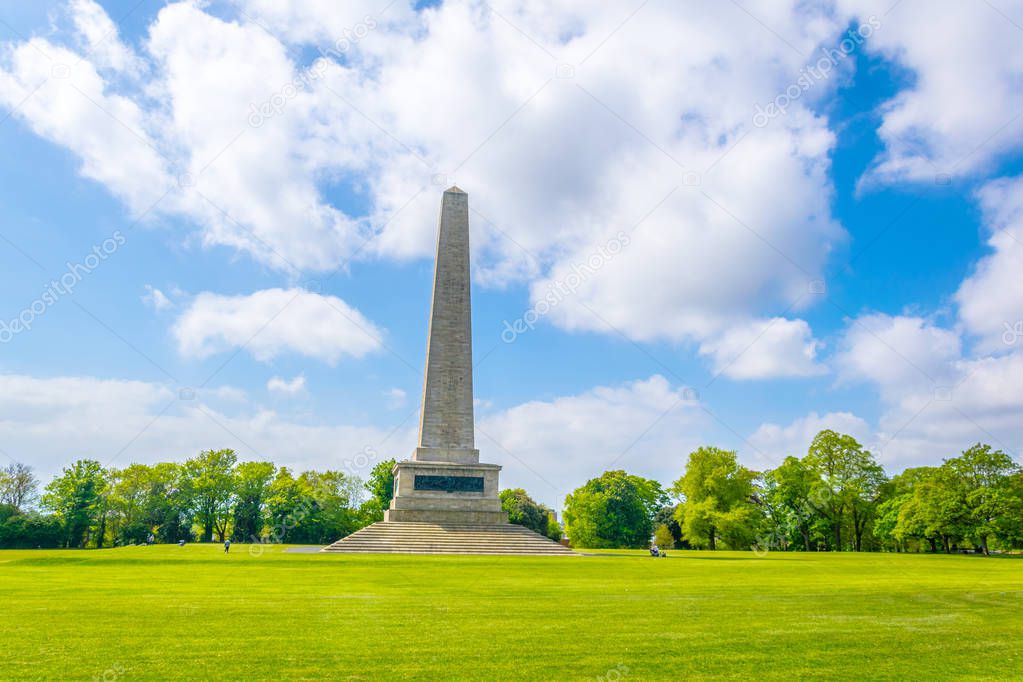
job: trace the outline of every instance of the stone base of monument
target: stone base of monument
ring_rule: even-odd
[[[502,509],[498,494],[498,476],[501,466],[489,464],[410,460],[397,463],[394,468],[394,495],[389,508],[385,513],[385,521],[469,524],[485,524],[508,523],[507,514]]]
[[[574,555],[572,551],[560,544],[521,526],[510,524],[498,496],[498,476],[501,466],[489,464],[410,460],[397,463],[394,468],[395,480],[394,495],[384,521],[373,524],[336,542],[322,551],[329,552],[444,554],[495,554]],[[461,459],[453,452],[452,459]]]
[[[373,524],[334,543],[320,551],[331,553],[431,554],[513,555],[552,556],[579,556],[570,549],[528,529],[511,523],[495,524],[441,524],[417,522],[401,522],[385,521]]]

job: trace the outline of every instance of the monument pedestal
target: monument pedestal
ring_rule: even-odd
[[[491,464],[409,460],[396,463],[394,470],[394,494],[389,509],[385,511],[385,522],[420,522],[438,524],[495,524],[508,522],[507,513],[502,510],[498,494],[498,474],[502,467]]]

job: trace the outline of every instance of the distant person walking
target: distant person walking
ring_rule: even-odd
[[[229,539],[224,541],[224,552],[227,553],[229,552],[231,544],[231,542]]]

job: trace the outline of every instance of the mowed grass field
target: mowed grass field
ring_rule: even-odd
[[[1023,559],[952,556],[824,554],[674,552],[666,560],[628,552],[582,557],[530,558],[300,554],[272,546],[257,556],[237,544],[227,556],[218,545],[133,547],[98,551],[0,551],[0,680],[315,679],[583,679],[626,680],[719,677],[864,679],[1023,678]]]

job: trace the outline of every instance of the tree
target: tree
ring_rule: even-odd
[[[688,548],[688,544],[682,538],[682,534],[681,527],[675,517],[678,505],[668,505],[660,508],[656,513],[654,519],[655,529],[662,525],[666,526],[672,537],[672,541],[668,546],[672,548]],[[664,546],[659,543],[659,546]]]
[[[932,467],[907,468],[903,473],[893,477],[882,486],[880,495],[882,499],[877,506],[873,534],[884,544],[893,548],[897,551],[908,551],[908,541],[915,539],[923,541],[930,539],[932,549],[936,549],[933,536],[926,536],[924,529],[926,524],[919,521],[915,515],[918,508],[914,501],[917,488],[933,478],[937,470]]]
[[[20,549],[57,548],[65,543],[65,534],[59,519],[55,516],[41,514],[35,511],[30,511],[23,513],[18,513],[13,505],[1,505],[0,510],[0,549]],[[9,515],[5,514],[5,510],[10,511]]]
[[[259,539],[266,521],[265,514],[265,507],[269,484],[273,478],[276,468],[274,464],[269,462],[245,462],[238,464],[236,471],[235,501],[232,536],[236,542],[251,542]]]
[[[148,517],[147,511],[151,503],[153,470],[149,466],[140,464],[132,464],[122,470],[114,470],[110,472],[111,490],[109,501],[112,511],[114,528],[113,533],[118,543],[123,544],[143,543],[151,533],[154,525]]]
[[[508,513],[509,522],[526,527],[540,534],[547,534],[550,513],[547,508],[533,500],[523,488],[501,490],[499,494],[502,509]]]
[[[1019,472],[1019,468],[1010,457],[1000,450],[994,450],[988,445],[978,443],[962,453],[960,457],[946,460],[942,468],[950,474],[952,479],[953,495],[960,504],[967,523],[966,533],[979,544],[984,554],[989,554],[989,538],[998,532],[997,521],[1005,515],[1006,510],[1004,504],[1007,500],[1005,489],[1010,476]]]
[[[674,539],[670,530],[666,524],[660,524],[655,527],[653,542],[662,550],[674,547]]]
[[[545,534],[548,538],[556,542],[560,542],[564,536],[564,532],[562,526],[556,518],[553,511],[549,511],[547,527]]]
[[[191,489],[185,473],[183,465],[175,463],[159,463],[151,466],[150,492],[148,496],[145,515],[147,524],[156,527],[156,537],[160,542],[173,543],[183,540],[190,541],[195,540],[192,528],[192,513],[193,503]]]
[[[360,493],[364,484],[360,479],[336,471],[318,472],[304,472],[296,479],[287,468],[282,467],[270,485],[267,500],[267,511],[270,522],[270,541],[277,543],[310,543],[323,544],[348,535],[363,525],[364,517],[359,511],[361,500]]]
[[[820,517],[812,497],[812,493],[820,478],[798,458],[789,456],[775,469],[764,473],[765,488],[764,496],[776,525],[784,528],[787,535],[797,534],[804,550],[809,551],[815,549],[813,540],[815,524]]]
[[[19,511],[25,511],[36,501],[39,482],[32,472],[31,467],[21,463],[13,462],[0,470],[0,504],[9,504]]]
[[[877,463],[870,451],[861,451],[854,463],[854,470],[849,479],[846,490],[847,504],[850,511],[854,541],[854,549],[858,552],[862,550],[864,533],[868,525],[874,520],[883,485],[888,481],[881,465]]]
[[[390,459],[381,462],[374,466],[365,485],[371,496],[366,506],[368,515],[375,519],[382,519],[382,512],[389,508],[394,492],[394,478],[393,469],[396,463],[395,459]]]
[[[815,437],[803,462],[818,478],[813,487],[810,498],[817,509],[826,518],[831,531],[834,552],[842,550],[842,527],[846,512],[851,508],[854,498],[860,494],[858,490],[866,485],[862,480],[873,461],[873,457],[853,437],[830,430],[823,430]]]
[[[567,532],[574,546],[597,548],[640,548],[648,546],[653,531],[653,517],[657,510],[667,502],[667,497],[657,482],[628,474],[622,470],[604,472],[599,478],[592,479],[566,497],[564,517]]]
[[[235,467],[237,460],[234,450],[224,449],[219,451],[210,450],[202,451],[197,457],[187,460],[184,465],[184,477],[191,496],[196,521],[202,528],[201,542],[212,542],[215,530],[220,542],[224,541],[229,521],[235,487]]]
[[[718,538],[733,549],[750,547],[758,532],[762,516],[754,500],[756,473],[738,464],[736,452],[712,447],[701,447],[689,455],[684,475],[673,484],[672,491],[683,499],[674,516],[681,527],[683,539],[695,546],[716,549]]]
[[[78,460],[70,467],[64,469],[62,474],[51,481],[42,500],[44,506],[53,512],[60,521],[64,531],[64,547],[84,547],[88,540],[89,532],[96,519],[106,484],[103,467],[96,460]]]

